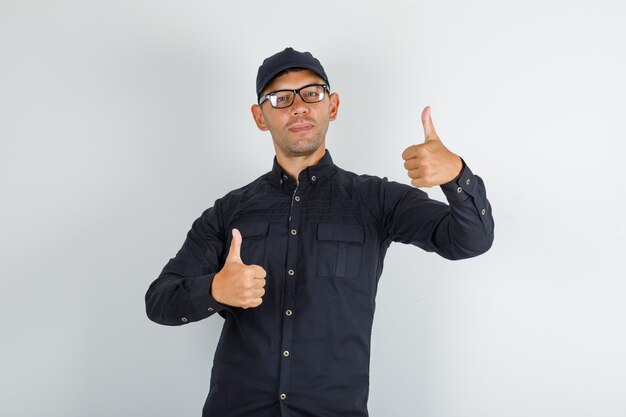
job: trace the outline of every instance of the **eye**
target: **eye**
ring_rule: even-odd
[[[315,85],[313,86],[309,86],[302,90],[300,93],[304,101],[312,103],[320,101],[324,98],[324,87]]]
[[[282,103],[290,101],[293,94],[292,92],[286,91],[284,92],[278,92],[274,94],[277,103]]]

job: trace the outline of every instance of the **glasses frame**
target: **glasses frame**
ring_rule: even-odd
[[[323,88],[325,92],[330,93],[329,86],[326,84],[312,83],[314,84],[308,84],[304,86],[297,89],[282,89],[270,92],[264,95],[259,98],[259,105],[262,105],[265,101],[269,101],[272,108],[277,109],[283,109],[291,107],[295,101],[295,97],[296,93],[304,102],[311,104],[321,102],[324,98],[323,96],[321,100],[311,102],[306,100],[300,93],[303,89],[315,86]],[[275,107],[269,97],[279,92],[290,92],[294,93],[294,98],[288,106],[282,107]]]

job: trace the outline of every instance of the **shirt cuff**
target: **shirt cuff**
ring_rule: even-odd
[[[216,273],[206,275],[195,278],[193,283],[190,288],[189,293],[190,299],[194,307],[199,314],[207,317],[217,312],[224,310],[230,310],[229,306],[217,302],[211,295],[211,286]]]
[[[463,202],[476,194],[478,183],[475,176],[462,158],[461,158],[463,165],[461,172],[455,179],[440,186],[446,197],[449,202]]]

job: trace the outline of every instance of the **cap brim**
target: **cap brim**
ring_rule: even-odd
[[[257,96],[260,97],[263,91],[279,73],[289,69],[297,69],[295,68],[305,69],[311,71],[317,75],[321,78],[328,84],[328,82],[323,75],[318,72],[318,69],[308,65],[300,63],[289,63],[278,67],[266,76],[261,84],[262,85],[261,89],[257,92]]]

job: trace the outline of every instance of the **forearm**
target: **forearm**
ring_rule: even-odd
[[[461,259],[476,256],[485,252],[491,247],[494,237],[494,222],[491,206],[487,198],[484,184],[481,178],[473,174],[471,170],[464,164],[464,168],[458,178],[440,187],[444,193],[449,203],[450,210],[449,215],[444,216],[434,232],[433,237],[433,242],[440,255],[449,259]]]
[[[457,178],[441,186],[448,200],[449,205],[429,198],[424,192],[419,189],[391,182],[385,184],[383,211],[384,227],[389,240],[418,246],[427,251],[434,252],[448,259],[462,259],[479,255],[489,249],[493,241],[494,224],[484,185],[479,177],[475,176],[467,166],[463,165],[463,169]]]
[[[211,295],[211,286],[215,273],[189,278],[182,277],[165,271],[151,284],[145,296],[146,310],[149,319],[157,323],[165,325],[181,325],[201,320],[227,308],[215,300]]]
[[[216,208],[212,208],[205,211],[202,216],[194,222],[181,249],[166,265],[157,279],[150,286],[145,295],[146,312],[151,321],[167,325],[180,325],[200,320],[226,308],[211,296],[211,287],[215,274],[222,268],[225,248],[224,243],[225,239],[222,232]]]

